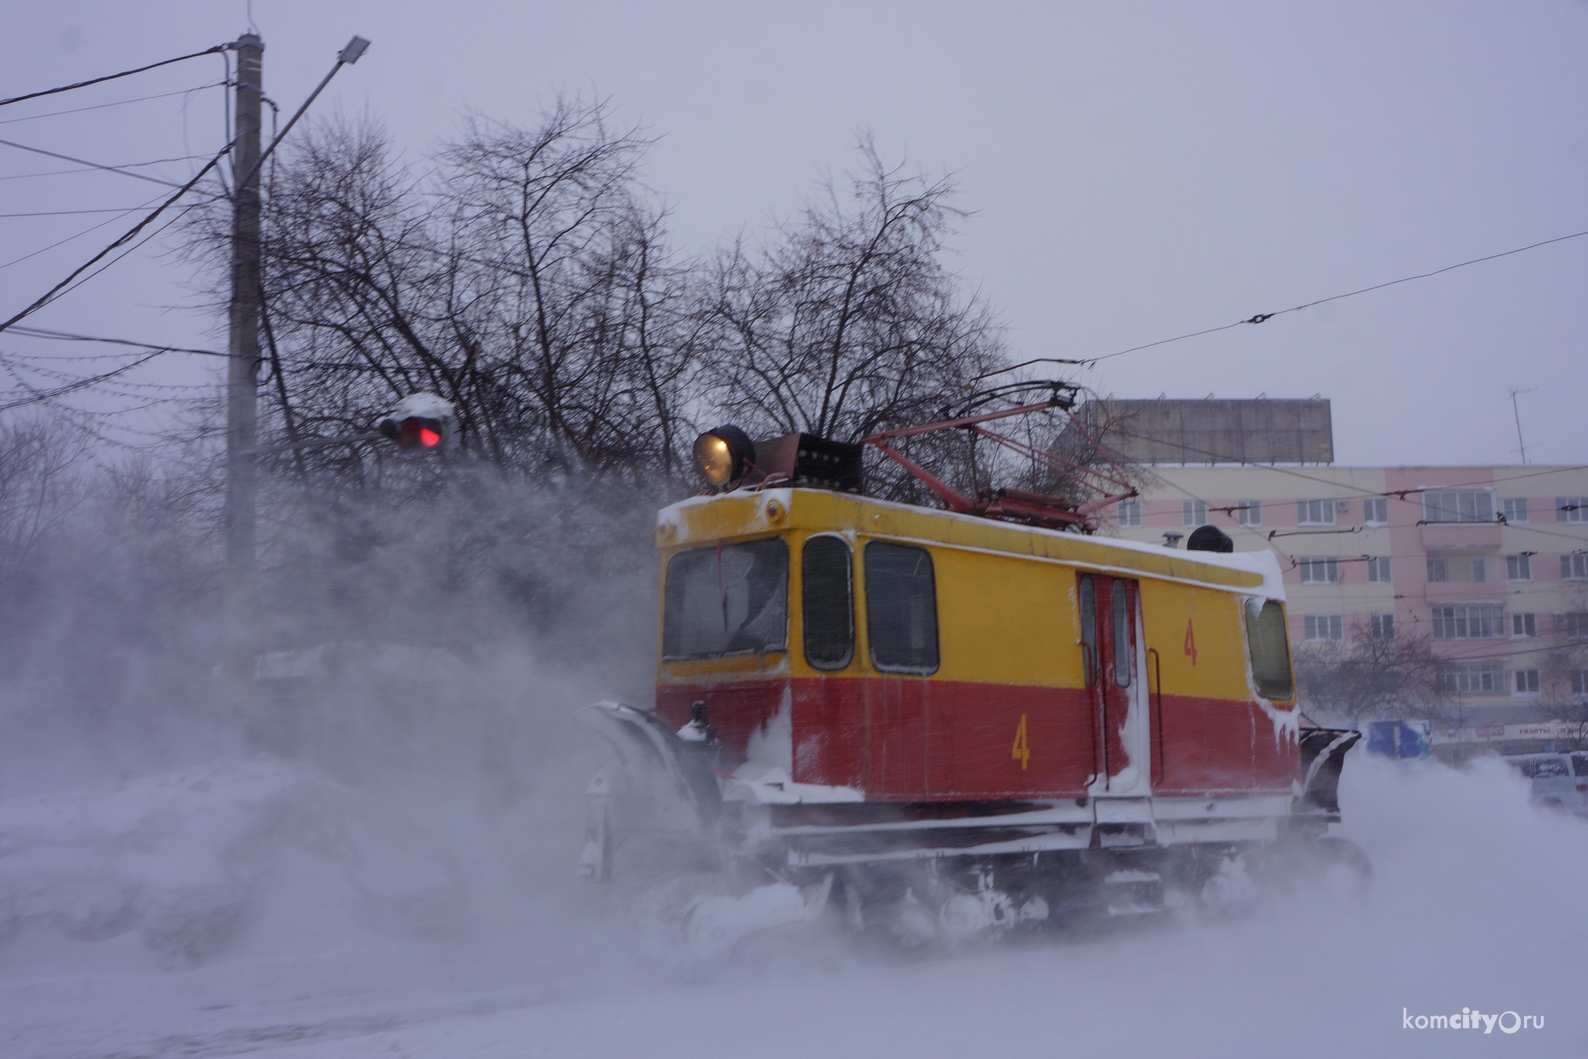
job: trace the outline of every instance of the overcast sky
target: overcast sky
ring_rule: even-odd
[[[375,114],[416,158],[468,109],[527,123],[559,89],[610,95],[620,119],[644,123],[656,137],[646,176],[673,206],[675,243],[695,252],[794,210],[820,177],[850,167],[857,130],[872,130],[885,154],[957,174],[967,209],[953,265],[999,309],[1018,355],[1091,357],[1588,228],[1588,5],[1583,2],[1259,4],[674,4],[253,0],[252,17],[266,42],[265,91],[290,114],[354,32],[374,41],[360,64],[342,71],[314,111]],[[1333,400],[1337,459],[1358,464],[1518,462],[1509,388],[1517,387],[1530,462],[1587,464],[1588,237],[1247,327],[1120,357],[1080,373],[1080,382],[1121,397],[1326,396]],[[88,78],[231,40],[249,24],[244,0],[113,2],[12,3],[0,39],[0,97]],[[218,82],[222,60],[211,57],[0,111],[0,139],[112,164],[212,153],[224,142],[220,89],[26,121],[25,117]],[[31,319],[37,326],[215,347],[215,321],[189,309],[191,274],[152,245]],[[126,228],[126,219],[10,265],[113,214],[0,219],[0,309],[9,317]],[[161,194],[160,186],[106,173],[20,178],[73,166],[0,145],[0,213],[127,208]],[[103,353],[4,335],[0,352]],[[204,364],[163,366],[163,381],[191,381]],[[185,180],[193,160],[140,170]]]

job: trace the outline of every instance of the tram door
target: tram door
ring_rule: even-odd
[[[1137,627],[1138,585],[1136,581],[1082,572],[1079,585],[1081,644],[1092,720],[1093,744],[1093,775],[1106,791],[1131,763],[1130,745],[1137,740],[1126,738],[1127,723],[1137,681]]]

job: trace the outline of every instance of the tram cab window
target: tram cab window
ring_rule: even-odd
[[[802,555],[801,582],[804,647],[807,660],[816,669],[836,670],[845,668],[853,658],[854,640],[851,556],[849,546],[841,537],[816,535],[805,542]]]
[[[1289,657],[1285,615],[1282,605],[1273,600],[1264,601],[1248,600],[1246,606],[1246,630],[1251,667],[1259,694],[1268,699],[1289,699],[1294,691]]]
[[[788,549],[780,538],[709,546],[677,552],[668,560],[664,593],[663,656],[667,659],[685,659],[782,650],[786,648]]]
[[[867,544],[864,553],[868,631],[872,661],[880,671],[930,673],[939,667],[939,655],[934,568],[930,553],[924,548],[874,541]]]

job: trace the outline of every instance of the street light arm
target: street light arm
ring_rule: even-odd
[[[234,183],[234,194],[249,183],[317,97],[330,82],[343,65],[354,64],[367,48],[370,42],[355,35],[338,56],[337,62],[300,106],[246,174]]]

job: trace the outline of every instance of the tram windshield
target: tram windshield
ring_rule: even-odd
[[[742,543],[714,545],[674,553],[667,564],[664,599],[663,656],[667,659],[685,659],[782,650],[786,649],[788,552],[785,542],[777,538]]]

